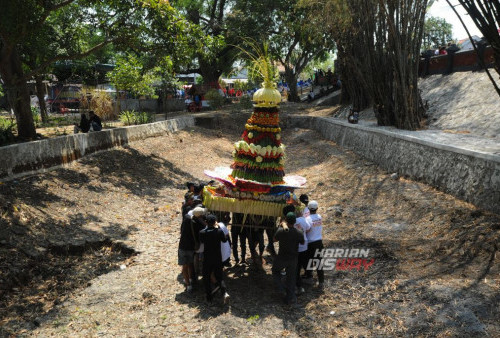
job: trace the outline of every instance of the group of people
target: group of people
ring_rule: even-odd
[[[322,219],[318,212],[318,202],[309,200],[307,195],[301,195],[300,200],[304,207],[296,208],[292,205],[286,205],[283,210],[283,218],[276,229],[274,220],[264,224],[269,242],[266,248],[264,242],[264,229],[243,225],[242,215],[235,214],[230,233],[227,226],[231,220],[229,212],[210,213],[203,206],[202,194],[204,186],[188,183],[188,189],[182,207],[182,219],[178,252],[178,263],[182,268],[182,274],[187,292],[193,292],[201,273],[207,301],[211,302],[217,293],[223,296],[224,304],[228,302],[230,297],[227,291],[223,271],[224,266],[231,267],[231,250],[235,265],[246,264],[246,245],[248,240],[253,263],[259,265],[263,263],[262,256],[265,249],[273,256],[272,274],[277,289],[287,304],[294,304],[297,300],[296,295],[304,293],[304,284],[312,284],[313,270],[308,269],[308,261],[318,253],[323,249],[322,236]],[[318,287],[322,287],[324,282],[324,272],[317,268]],[[279,250],[276,255],[273,242],[279,242]],[[255,250],[258,245],[259,251]]]
[[[98,115],[96,115],[94,111],[90,110],[88,114],[90,114],[89,115],[88,119],[85,113],[82,113],[81,116],[80,122],[79,124],[74,126],[74,133],[83,132],[81,133],[86,133],[90,131],[101,131],[102,129],[102,124],[101,120]]]
[[[315,201],[309,201],[308,196],[304,194],[300,196],[300,200],[305,206],[303,209],[294,207],[290,205],[285,207],[283,211],[285,222],[282,222],[274,235],[274,241],[279,242],[279,251],[273,262],[272,272],[275,283],[279,292],[283,295],[285,303],[290,304],[297,303],[296,295],[304,293],[304,284],[312,284],[313,278],[313,271],[309,266],[309,261],[314,258],[321,259],[321,250],[323,249],[322,234],[322,218],[318,213],[318,203]],[[313,267],[317,271],[318,283],[318,287],[322,288],[324,284],[324,272],[321,267]],[[286,281],[283,283],[282,278],[283,270],[285,270]],[[302,270],[304,270],[304,274],[300,275]]]

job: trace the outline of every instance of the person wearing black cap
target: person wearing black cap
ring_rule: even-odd
[[[203,280],[205,287],[207,301],[212,301],[213,297],[213,292],[211,286],[211,274],[214,274],[216,281],[216,286],[214,292],[220,289],[222,294],[224,295],[224,303],[230,298],[226,291],[225,284],[223,280],[223,268],[221,250],[221,242],[226,242],[227,240],[226,236],[220,228],[215,228],[216,220],[215,215],[210,214],[206,217],[207,227],[199,232],[199,236],[200,242],[204,244],[204,252],[203,267],[202,271],[203,275]]]
[[[285,302],[288,304],[296,303],[295,287],[296,283],[296,271],[297,265],[299,244],[304,244],[304,236],[302,231],[293,227],[296,222],[296,217],[294,212],[288,212],[285,218],[286,223],[280,225],[275,234],[274,239],[275,242],[279,242],[279,251],[273,263],[272,272],[275,283],[280,293],[285,294]],[[286,272],[286,281],[285,286],[282,282],[281,277],[281,272],[284,268]]]
[[[299,199],[305,206],[304,211],[303,209],[302,215],[305,219],[306,218],[310,216],[310,211],[307,205],[308,205],[309,201],[308,195],[304,194],[300,195]]]
[[[185,200],[186,198],[190,193],[193,194],[194,194],[194,192],[195,184],[191,182],[187,182],[186,185],[188,189],[188,190],[185,195]]]

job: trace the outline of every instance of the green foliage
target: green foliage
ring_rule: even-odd
[[[197,76],[195,79],[195,83],[198,84],[204,84],[204,80],[202,76]]]
[[[0,118],[0,146],[6,145],[13,142],[15,140],[14,131],[16,126],[14,121],[1,117]]]
[[[33,118],[34,123],[36,128],[40,127],[41,123],[41,116],[40,112],[38,108],[34,106],[31,106],[31,111]]]
[[[252,78],[259,78],[265,83],[266,87],[271,88],[274,83],[278,80],[279,75],[278,70],[271,57],[269,50],[269,46],[267,42],[265,42],[261,45],[255,41],[250,39],[245,39],[245,43],[249,48],[244,49],[239,47],[244,55],[250,62],[249,72]]]
[[[218,109],[224,105],[225,99],[222,95],[220,95],[219,91],[214,89],[210,89],[205,95],[206,100],[208,100],[211,108],[216,109]]]
[[[0,85],[0,98],[4,96],[3,88],[1,82]]]
[[[236,91],[237,90],[241,90],[245,91],[249,89],[250,89],[249,83],[247,82],[242,81],[238,80],[235,80],[233,85]]]
[[[194,31],[180,13],[166,0],[102,0],[98,1],[78,0],[74,1],[2,0],[0,14],[0,65],[23,65],[10,70],[11,76],[6,76],[0,67],[0,75],[9,87],[14,85],[14,80],[27,80],[36,75],[52,72],[51,68],[56,60],[65,66],[58,70],[62,78],[94,83],[103,79],[103,73],[96,67],[96,63],[107,63],[111,62],[110,51],[126,52],[131,50],[148,59],[148,66],[142,69],[145,82],[139,83],[136,92],[151,94],[149,84],[154,76],[151,74],[145,75],[149,69],[154,68],[165,55],[173,55],[173,61],[180,66],[188,63],[190,51],[194,48],[190,34]],[[14,107],[17,118],[27,121],[29,101]],[[35,130],[33,125],[25,123],[20,125],[19,136],[24,137],[34,137]],[[65,60],[83,60],[67,65],[63,64]],[[12,101],[21,99],[13,96]]]
[[[454,27],[443,18],[435,17],[428,17],[425,22],[424,26],[423,47],[425,49],[437,48],[445,45],[452,40],[452,28]]]
[[[133,125],[145,124],[154,122],[155,118],[154,114],[149,113],[145,112],[137,112],[133,110],[129,111],[125,111],[121,112],[119,117],[121,122],[126,126]]]
[[[135,124],[135,114],[136,112],[134,110],[130,111],[126,110],[128,111],[122,111],[119,116],[120,121],[125,125],[128,126]]]
[[[131,54],[126,54],[128,55],[118,57],[115,68],[110,72],[108,76],[115,87],[120,90],[127,90],[138,96],[147,96],[154,97],[155,90],[154,90],[153,84],[160,79],[157,74],[158,69],[146,71],[144,66],[138,58]]]
[[[145,124],[154,122],[154,120],[155,118],[153,114],[145,112],[138,112],[137,114],[136,112],[135,120],[136,124]]]
[[[247,318],[247,322],[252,325],[258,324],[256,323],[259,321],[260,317],[258,314],[257,315],[249,316],[251,317]]]
[[[321,69],[326,72],[329,68],[333,73],[334,71],[334,60],[335,58],[333,53],[325,53],[325,55],[324,56],[313,61],[305,68],[304,72],[306,76],[306,80],[308,78],[307,77],[313,79],[314,75],[314,70],[317,69]]]

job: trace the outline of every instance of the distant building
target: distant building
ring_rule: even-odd
[[[235,82],[237,81],[245,83],[248,82],[248,70],[245,68],[240,68],[237,72],[233,73],[229,78],[223,78],[221,79],[228,87],[233,88]]]
[[[472,50],[474,49],[473,45],[469,38],[464,38],[466,39],[459,40],[457,44],[457,45],[461,47],[461,51],[465,51]],[[481,40],[481,38],[476,35],[473,35],[472,38],[475,42]]]

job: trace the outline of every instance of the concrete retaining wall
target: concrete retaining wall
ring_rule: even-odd
[[[353,125],[346,122],[317,117],[301,116],[288,116],[288,126],[306,128],[316,130],[324,137],[335,142],[340,146],[349,149],[374,162],[387,171],[409,176],[410,178],[423,181],[443,191],[490,211],[500,213],[500,153],[496,154],[483,153],[412,137],[386,128]]]
[[[45,140],[16,144],[0,148],[0,179],[4,180],[14,178],[71,162],[91,153],[124,145],[133,141],[161,135],[188,127],[194,126],[195,120],[193,116],[184,116],[178,118],[154,123],[106,130],[84,134],[77,134],[53,138]]]

